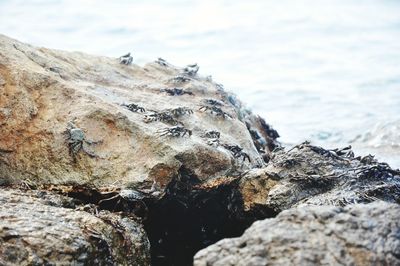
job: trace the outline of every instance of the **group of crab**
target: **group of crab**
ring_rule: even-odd
[[[158,130],[157,132],[161,136],[165,136],[182,137],[186,135],[190,136],[192,135],[192,131],[184,127],[182,122],[177,119],[180,117],[193,114],[193,110],[187,107],[176,107],[178,108],[169,109],[159,112],[155,111],[151,111],[150,113],[144,115],[143,121],[146,123],[157,122],[155,121],[162,122],[173,126],[169,127]],[[133,103],[129,104],[124,104],[122,105],[132,112],[139,112],[143,113],[146,112],[145,108]]]
[[[161,136],[182,137],[192,137],[192,131],[184,127],[184,124],[178,119],[184,116],[191,115],[195,112],[187,107],[179,107],[171,109],[167,109],[162,111],[151,111],[147,113],[145,108],[135,103],[122,104],[122,106],[135,113],[145,113],[143,120],[146,123],[157,122],[163,122],[172,126],[157,130],[157,133]],[[90,151],[85,146],[97,143],[87,140],[82,129],[78,128],[70,121],[65,132],[70,154],[75,160],[77,155],[81,150],[93,158],[97,155]],[[207,138],[207,144],[218,147],[220,145],[231,152],[235,158],[243,158],[243,162],[247,159],[250,163],[250,158],[247,153],[243,152],[243,149],[237,145],[220,144],[220,133],[217,131],[207,131],[202,137]],[[224,103],[215,99],[204,99],[198,110],[198,111],[208,113],[216,117],[224,119],[232,119],[231,115],[222,110]],[[189,81],[196,76],[199,69],[197,64],[187,65],[182,71],[180,75],[176,76],[171,80],[175,83],[183,83]],[[193,93],[180,88],[166,88],[161,90],[171,96],[193,95]],[[119,58],[121,64],[130,65],[133,59],[130,53]],[[170,66],[164,59],[160,58],[155,62],[164,67]]]

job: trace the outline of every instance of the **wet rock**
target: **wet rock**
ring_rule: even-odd
[[[79,210],[78,202],[73,199],[42,191],[24,191],[8,189],[0,189],[0,265],[42,265],[46,264],[79,265],[150,265],[150,246],[146,235],[140,223],[126,217],[124,218],[106,211],[98,211],[96,215]]]
[[[267,219],[256,222],[239,238],[227,239],[222,240],[197,253],[194,259],[194,266],[200,266],[213,265],[217,266],[236,265],[356,265],[400,265],[400,205],[383,202],[375,202],[368,204],[358,204],[345,207],[323,206],[311,206],[295,208],[284,211],[275,218]]]
[[[198,74],[198,68],[188,72],[163,60],[140,67],[128,61],[121,64],[118,58],[95,57],[81,53],[66,52],[34,47],[0,35],[0,123],[1,127],[0,148],[11,152],[0,153],[0,177],[15,182],[30,180],[35,184],[64,184],[68,183],[106,185],[117,183],[121,187],[147,181],[150,187],[155,180],[159,188],[164,189],[182,166],[188,167],[202,180],[217,177],[263,165],[263,159],[277,144],[276,139],[278,135],[258,117],[249,112],[235,96],[223,90],[220,85]],[[210,146],[202,135],[211,129],[220,132],[220,142],[232,145],[239,145],[250,158],[244,162],[222,146]],[[181,126],[193,133],[182,136],[161,135],[159,131],[173,126]],[[214,112],[199,110],[207,98],[219,103],[223,117]],[[75,131],[80,133],[78,141],[62,134],[72,123]],[[144,118],[153,114],[161,114],[154,120],[148,121]],[[99,144],[88,146],[88,141]]]
[[[378,162],[373,156],[355,157],[349,146],[343,149],[327,150],[307,143],[303,143],[287,151],[283,149],[273,153],[272,159],[265,168],[251,171],[240,180],[242,193],[248,207],[257,205],[269,209],[273,209],[277,212],[299,205],[328,205],[343,206],[356,203],[368,203],[379,199],[389,202],[400,203],[400,171],[391,168],[385,163]]]

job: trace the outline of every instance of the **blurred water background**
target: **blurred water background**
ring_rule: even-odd
[[[255,112],[260,114],[279,131],[284,145],[292,145],[307,140],[326,147],[336,147],[351,144],[358,154],[376,154],[379,159],[389,162],[393,167],[400,167],[400,0],[263,0],[210,0],[194,1],[172,0],[122,0],[118,1],[96,0],[75,1],[59,0],[0,0],[0,33],[35,45],[66,50],[77,50],[99,55],[117,57],[129,51],[133,52],[135,63],[142,65],[159,57],[163,57],[173,64],[182,66],[195,62],[200,64],[200,75],[212,75],[214,80],[225,85],[226,89],[233,91]]]

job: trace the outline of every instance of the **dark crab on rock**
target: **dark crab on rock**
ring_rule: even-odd
[[[64,134],[66,137],[67,142],[69,150],[69,154],[73,157],[74,161],[76,161],[76,157],[79,152],[82,151],[91,157],[98,157],[91,151],[87,150],[86,145],[92,145],[100,143],[101,141],[94,142],[94,141],[87,140],[83,131],[83,130],[75,126],[72,122],[68,122],[66,130],[65,129]]]
[[[172,89],[168,88],[164,88],[166,89],[161,89],[161,92],[166,92],[168,95],[173,96],[180,96],[185,94],[192,95],[193,95],[193,93],[189,91],[187,91],[181,88],[174,88]]]
[[[200,105],[202,106],[198,109],[201,111],[208,112],[213,115],[217,117],[226,118],[233,118],[229,114],[225,112],[220,108],[216,106]]]
[[[122,211],[128,213],[133,213],[140,216],[145,216],[147,213],[147,207],[143,200],[146,195],[138,191],[131,189],[124,189],[117,193],[112,193],[110,197],[103,199],[98,202],[100,209],[105,209],[113,211]]]
[[[123,107],[125,107],[132,112],[145,112],[145,108],[142,107],[136,104],[132,103],[130,104],[122,104]]]
[[[242,159],[243,163],[247,158],[248,162],[251,162],[250,157],[247,153],[243,152],[243,148],[239,147],[241,146],[235,145],[223,144],[222,146],[226,149],[230,151],[236,159],[237,158],[242,158],[243,160]]]
[[[193,110],[187,107],[179,107],[177,108],[176,108],[168,110],[170,113],[176,117],[184,116],[185,115],[189,115],[194,113]]]
[[[189,138],[192,134],[192,131],[181,126],[175,126],[173,127],[172,127],[161,129],[157,131],[160,135],[161,136],[166,136],[179,137],[183,137],[188,134]]]
[[[169,80],[170,82],[177,83],[185,83],[191,81],[192,79],[187,76],[183,75],[178,75],[174,77]]]
[[[223,102],[220,101],[215,99],[204,99],[203,102],[208,105],[213,106],[219,106],[219,107],[224,105]]]
[[[183,73],[189,76],[195,76],[197,73],[199,69],[199,67],[196,62],[195,64],[188,65],[183,69]]]
[[[157,121],[167,123],[172,125],[176,125],[181,123],[175,119],[173,114],[169,111],[165,111],[163,112],[154,112],[150,114],[145,115],[144,119],[142,120],[146,123],[154,122]]]
[[[132,64],[133,58],[131,55],[131,53],[128,53],[124,55],[120,57],[119,56],[120,64],[122,64],[128,65]]]

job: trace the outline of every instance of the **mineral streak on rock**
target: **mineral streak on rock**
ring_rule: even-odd
[[[284,211],[275,218],[255,222],[241,237],[222,240],[197,253],[194,259],[194,266],[227,266],[231,265],[239,266],[250,265],[254,266],[271,265],[400,265],[400,205],[383,202],[375,202],[368,204],[357,204],[346,207],[322,206],[315,206],[299,207]]]

